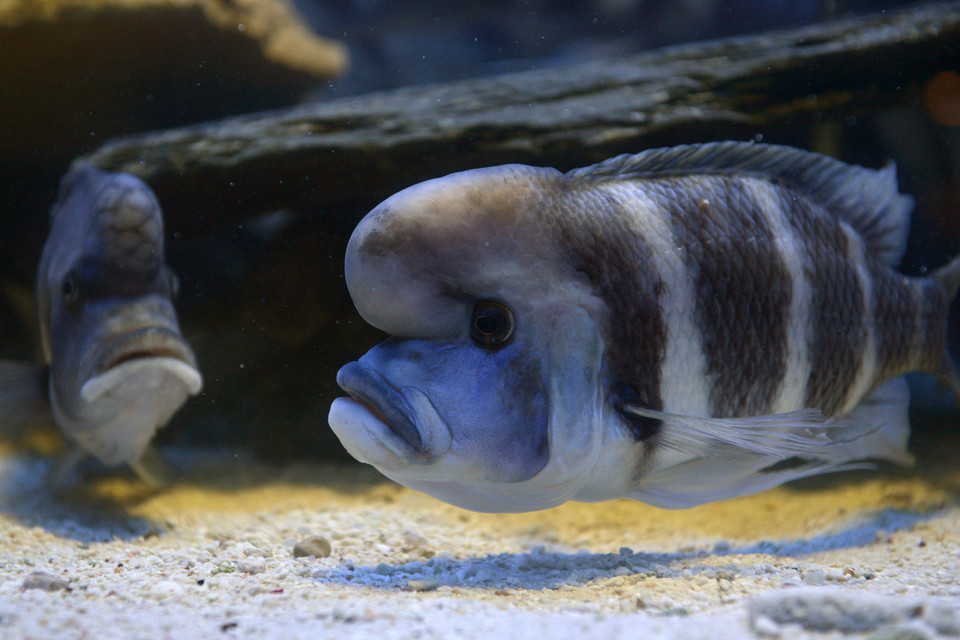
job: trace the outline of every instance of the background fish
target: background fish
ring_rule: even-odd
[[[901,374],[918,369],[956,380],[945,347],[947,309],[960,281],[960,262],[956,259],[927,278],[909,278],[893,270],[904,251],[912,199],[898,193],[893,166],[875,172],[788,147],[739,143],[716,143],[654,150],[562,174],[552,169],[513,165],[467,171],[413,186],[384,201],[361,221],[347,246],[346,279],[352,298],[364,319],[393,336],[338,372],[338,383],[351,397],[337,399],[330,409],[329,423],[350,454],[399,482],[463,507],[483,511],[523,511],[550,507],[571,499],[593,501],[628,496],[666,507],[683,507],[755,492],[801,477],[851,467],[851,461],[874,457],[908,465],[908,391]]]
[[[43,347],[48,366],[0,362],[0,434],[12,436],[46,417],[53,419],[70,441],[105,464],[137,463],[157,429],[165,425],[189,395],[197,394],[203,385],[192,350],[181,335],[172,301],[177,281],[164,262],[163,220],[160,208],[150,188],[131,175],[107,173],[85,165],[65,176],[51,214],[51,229],[40,260],[36,291]]]

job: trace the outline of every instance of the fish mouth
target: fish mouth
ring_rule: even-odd
[[[412,410],[403,395],[374,370],[354,361],[342,367],[337,375],[337,383],[353,400],[364,408],[394,436],[398,439],[403,446],[405,457],[426,458],[429,454],[417,425],[411,420]]]
[[[106,348],[102,351],[95,366],[96,373],[101,374],[128,361],[142,358],[163,357],[173,358],[195,368],[195,358],[191,349],[177,332],[168,328],[159,326],[152,326],[129,332],[107,344]]]
[[[144,369],[153,368],[164,370],[182,383],[190,395],[196,395],[202,389],[202,378],[196,366],[195,356],[189,346],[176,331],[163,327],[147,327],[123,335],[109,343],[95,361],[92,374],[82,386],[81,395],[86,402],[93,402],[124,378]]]

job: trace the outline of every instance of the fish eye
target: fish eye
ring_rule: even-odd
[[[515,324],[513,314],[508,306],[498,300],[481,300],[475,306],[471,322],[471,337],[478,345],[488,347],[503,345],[512,336]]]

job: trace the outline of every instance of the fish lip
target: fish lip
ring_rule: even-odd
[[[357,362],[352,362],[341,368],[337,375],[337,383],[352,399],[364,407],[419,457],[425,458],[429,455],[417,425],[408,417],[412,412],[409,404],[401,393],[374,370]]]
[[[81,389],[81,397],[87,402],[94,402],[122,378],[148,367],[161,367],[183,383],[190,395],[196,395],[202,389],[202,378],[196,366],[195,356],[189,346],[175,330],[161,326],[149,326],[126,333],[110,342],[98,355]]]
[[[102,374],[129,361],[144,358],[170,358],[178,360],[191,367],[196,369],[195,356],[190,348],[177,331],[162,326],[150,326],[126,333],[110,342],[99,355],[93,369],[93,376]]]

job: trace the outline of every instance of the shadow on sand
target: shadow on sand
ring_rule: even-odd
[[[0,458],[0,512],[15,518],[26,527],[39,527],[48,533],[59,537],[72,539],[85,544],[110,541],[116,538],[123,540],[133,540],[158,531],[155,524],[142,518],[130,516],[122,506],[85,499],[68,489],[57,490],[50,481],[54,463],[50,458],[22,457]]]
[[[58,487],[52,479],[59,458],[32,455],[0,456],[0,513],[13,518],[26,527],[40,527],[49,534],[87,544],[112,540],[135,540],[147,535],[162,535],[168,525],[162,521],[131,515],[129,510],[144,500],[160,495],[168,489],[151,487],[123,468],[106,468],[92,460],[85,461],[70,485]],[[241,491],[278,483],[329,488],[342,495],[357,495],[388,483],[371,468],[362,469],[356,463],[345,473],[345,466],[336,464],[306,465],[289,464],[281,466],[259,463],[232,449],[166,449],[163,456],[174,490],[184,485],[193,485],[229,500]],[[102,492],[104,481],[120,491]]]
[[[406,589],[411,580],[464,588],[540,590],[582,585],[595,580],[627,575],[643,575],[660,578],[673,578],[703,575],[710,577],[743,573],[745,566],[721,566],[701,561],[712,556],[736,556],[758,554],[780,557],[795,557],[815,552],[869,546],[884,532],[907,529],[934,516],[936,512],[921,513],[891,509],[885,509],[863,517],[840,531],[800,540],[764,541],[738,547],[718,543],[714,549],[683,553],[645,553],[623,548],[618,553],[550,552],[540,547],[524,553],[507,553],[459,560],[443,556],[396,565],[356,566],[350,563],[322,573],[318,578],[321,582],[387,589]],[[757,561],[749,570],[763,571],[763,561]]]

